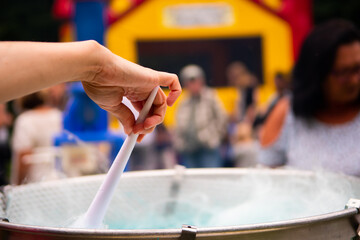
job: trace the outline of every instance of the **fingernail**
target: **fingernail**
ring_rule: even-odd
[[[147,130],[151,129],[153,126],[145,127],[144,125],[144,129]]]
[[[144,137],[144,135],[139,135],[138,139],[137,137],[137,141],[138,143],[142,142],[142,141]]]

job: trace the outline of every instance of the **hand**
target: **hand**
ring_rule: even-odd
[[[116,116],[123,125],[126,133],[130,134],[131,132],[145,134],[153,130],[155,126],[163,121],[167,105],[171,106],[181,93],[181,87],[176,75],[152,70],[132,63],[116,55],[96,42],[91,40],[82,42],[62,43],[16,42],[0,42],[0,74],[2,81],[0,81],[0,103],[8,101],[57,84],[81,80],[88,96],[101,107]],[[144,123],[135,125],[135,120],[131,110],[121,103],[124,96],[128,98],[137,110],[141,110],[144,102],[154,87],[159,85],[170,88],[170,93],[167,98],[163,91],[159,90],[150,113]]]
[[[89,97],[102,108],[117,117],[123,126],[126,134],[135,133],[140,133],[139,142],[143,138],[144,134],[151,132],[155,127],[163,121],[167,106],[172,106],[181,93],[181,87],[176,75],[157,71],[139,66],[120,57],[103,48],[102,50],[104,54],[102,58],[100,67],[96,74],[91,78],[82,82],[85,90]],[[131,102],[137,111],[141,110],[152,89],[159,85],[165,87],[169,87],[170,91],[168,98],[160,88],[154,101],[153,106],[148,116],[143,123],[135,124],[135,119],[130,109],[125,106],[122,102],[123,97],[127,97]]]

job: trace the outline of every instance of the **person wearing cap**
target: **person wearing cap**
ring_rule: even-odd
[[[219,151],[219,147],[226,133],[227,117],[225,112],[219,100],[213,90],[206,86],[205,75],[203,69],[196,65],[186,65],[180,72],[180,79],[187,92],[183,100],[180,104],[176,113],[175,142],[175,147],[179,154],[181,162],[188,168],[213,167],[222,167],[223,163]]]

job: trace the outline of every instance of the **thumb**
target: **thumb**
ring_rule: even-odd
[[[170,92],[167,98],[167,104],[168,106],[172,106],[180,95],[182,90],[181,87],[180,83],[178,79],[177,75],[169,73],[163,72],[158,72],[158,83],[160,86],[167,87],[169,88]]]

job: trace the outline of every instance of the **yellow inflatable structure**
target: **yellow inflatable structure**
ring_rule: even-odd
[[[107,29],[106,45],[113,52],[131,61],[160,70],[170,71],[176,73],[187,63],[197,63],[204,67],[210,86],[215,87],[228,112],[232,112],[235,106],[235,101],[238,96],[236,90],[227,83],[225,72],[226,66],[233,61],[243,61],[262,83],[259,90],[260,103],[265,103],[274,90],[273,78],[276,71],[289,71],[293,63],[292,38],[290,26],[285,20],[251,0],[150,0],[142,1],[135,6],[126,5],[128,1],[122,0],[114,0],[111,4],[115,11],[120,11],[124,13]],[[169,126],[174,124],[173,114],[177,105],[169,109],[164,123]],[[279,7],[279,0],[266,0],[273,9]]]

